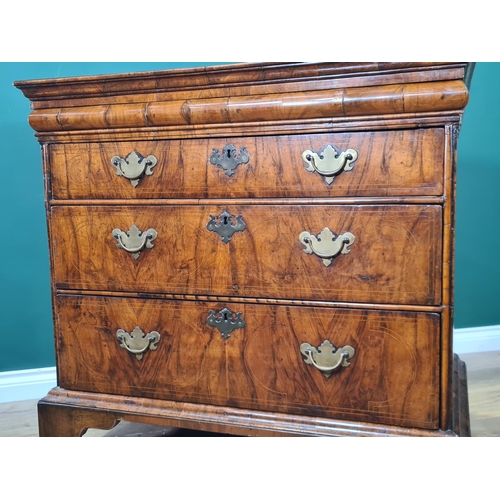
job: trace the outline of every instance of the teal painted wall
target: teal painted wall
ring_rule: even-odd
[[[18,80],[155,70],[210,65],[217,63],[194,62],[190,63],[0,63],[0,242],[0,327],[0,372],[54,366],[56,361],[54,355],[47,238],[40,147],[27,120],[30,110],[29,102],[11,82]]]
[[[0,206],[1,210],[0,279],[0,372],[5,371],[54,366],[54,357],[47,241],[40,148],[26,119],[30,111],[29,102],[11,83],[17,80],[155,70],[182,67],[202,66],[216,63],[0,63]],[[497,91],[500,74],[500,63],[478,63],[472,81],[470,102],[464,116],[463,126],[459,138],[457,195],[458,199],[456,253],[456,301],[455,324],[456,328],[500,324],[500,308],[497,303],[500,296],[500,267],[498,263],[498,251],[500,240],[498,225],[500,198],[497,194],[500,177],[500,152],[498,148],[500,133],[497,118],[500,114],[500,96]]]
[[[463,122],[458,142],[457,190],[456,248],[455,263],[455,327],[459,328],[500,324],[500,197],[499,193],[500,183],[500,63],[477,63],[474,72],[470,88],[470,101],[464,113]]]

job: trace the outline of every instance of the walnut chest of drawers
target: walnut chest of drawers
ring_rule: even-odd
[[[267,63],[131,74],[14,82],[33,103],[29,120],[42,146],[50,247],[58,385],[38,405],[41,436],[80,435],[88,428],[108,428],[124,420],[240,435],[406,436],[452,436],[469,434],[466,370],[452,350],[454,190],[457,135],[468,96],[466,63]]]

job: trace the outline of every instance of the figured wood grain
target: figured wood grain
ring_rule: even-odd
[[[222,429],[230,434],[257,435],[279,435],[277,429],[285,429],[298,416],[282,415],[283,421],[277,424],[280,415],[254,411],[248,416],[249,411],[227,408],[201,407],[194,404],[170,402],[137,398],[128,398],[125,404],[120,396],[109,396],[63,390],[56,388],[41,403],[57,406],[60,413],[64,411],[79,410],[86,405],[103,412],[121,412],[117,418],[124,420],[110,432],[98,430],[92,421],[92,429],[84,436],[161,436],[194,435],[194,431],[172,431],[173,427],[162,427],[166,425],[188,425],[192,427],[207,426],[218,431]],[[470,421],[472,437],[500,437],[500,351],[488,352],[460,354],[460,359],[466,362],[468,398],[470,402]],[[401,428],[349,421],[340,421],[303,417],[301,425],[296,427],[305,435],[314,435],[314,429],[332,434],[358,436],[364,435],[379,436],[401,435],[452,436],[453,431],[426,431],[413,428]],[[0,404],[0,437],[38,436],[37,413],[37,399]],[[468,408],[463,408],[462,418],[453,415],[453,421],[460,421],[468,415]],[[153,426],[144,424],[145,419],[158,425]],[[457,384],[458,392],[464,389],[463,384]],[[51,431],[58,433],[57,425],[53,425]],[[58,418],[49,418],[55,424]],[[465,399],[464,394],[460,394],[461,400]],[[248,430],[243,426],[250,424]],[[198,422],[195,407],[198,413]]]
[[[234,436],[275,437],[291,436],[358,437],[452,437],[456,435],[451,431],[433,430],[375,424],[359,421],[349,421],[270,412],[242,410],[234,407],[223,407],[144,398],[127,397],[72,391],[56,388],[39,402],[39,409],[43,408],[43,418],[45,422],[46,437],[59,436],[75,437],[81,435],[82,428],[89,425],[96,427],[103,422],[107,428],[112,421],[138,422],[147,425],[170,426],[208,432],[229,434]],[[65,420],[63,426],[56,425],[60,417]],[[85,424],[81,425],[83,419]]]
[[[464,63],[262,63],[140,74],[15,82],[33,104],[30,122],[42,143],[56,312],[58,371],[62,382],[78,391],[54,390],[41,404],[44,435],[79,434],[83,423],[109,426],[126,416],[136,421],[247,435],[467,435],[467,407],[464,369],[452,369],[451,336],[453,309],[453,229],[456,134],[468,96]],[[328,380],[343,382],[333,389],[320,373],[292,354],[305,338],[318,345],[329,331],[339,341],[357,346],[355,362]],[[325,138],[339,148],[359,147],[362,153],[351,172],[343,172],[329,187],[318,174],[309,174],[300,160],[301,150],[323,148],[316,140]],[[329,268],[316,255],[306,255],[297,235],[304,230],[316,235],[326,226],[337,233],[352,232],[357,238],[349,254],[337,257]],[[109,155],[125,156],[134,149],[161,157],[155,173],[136,188],[114,174]],[[125,316],[129,332],[136,326],[159,330],[163,323],[161,350],[147,353],[142,361],[119,347],[113,329]],[[225,305],[251,316],[244,330],[235,330],[227,340],[208,334],[202,306],[217,310]],[[153,248],[143,251],[137,261],[117,246],[110,233],[115,227],[127,231],[132,225],[159,230]],[[213,147],[222,149],[227,141],[252,150],[250,164],[239,166],[231,179],[207,161]],[[227,245],[205,228],[210,215],[219,216],[223,209],[242,217],[248,228],[235,234]]]
[[[305,92],[285,93],[204,99],[194,98],[188,100],[84,106],[33,110],[29,117],[30,126],[38,132],[138,127],[215,124],[223,124],[237,122],[258,122],[264,120],[304,120],[329,116],[340,116],[345,117],[370,115],[445,111],[464,108],[468,101],[468,90],[460,80],[438,82],[390,85],[344,89],[331,89]]]
[[[104,104],[111,102],[133,102],[159,100],[172,100],[193,97],[215,97],[274,93],[285,90],[293,92],[315,89],[360,87],[372,85],[449,80],[463,80],[467,63],[423,63],[419,62],[393,63],[334,63],[330,62],[316,63],[293,63],[278,63],[238,64],[148,72],[35,80],[14,82],[15,86],[21,89],[25,96],[33,101],[34,108],[57,106],[80,106],[85,103]]]
[[[443,304],[447,306],[443,311],[442,320],[442,336],[441,340],[442,358],[442,365],[441,376],[442,380],[441,411],[442,426],[450,426],[452,415],[451,407],[456,403],[456,397],[453,393],[453,371],[452,367],[453,353],[453,323],[454,311],[453,307],[454,267],[455,202],[456,190],[456,183],[455,176],[457,160],[456,153],[457,146],[456,142],[458,130],[455,126],[446,126],[445,131],[445,196],[443,202],[443,269],[442,290]]]
[[[96,428],[108,430],[113,428],[120,420],[111,412],[96,412],[83,409],[69,408],[58,405],[46,405],[42,400],[38,405],[37,409],[39,425],[39,437],[81,437],[89,428]]]
[[[50,156],[52,191],[54,199],[103,199],[112,198],[133,199],[162,198],[250,198],[281,197],[404,196],[420,195],[439,196],[443,194],[443,145],[444,131],[441,127],[431,129],[329,134],[184,140],[75,144],[55,144],[50,146]],[[340,173],[330,186],[319,173],[307,171],[301,156],[303,151],[310,150],[319,152],[330,143],[340,150],[354,149],[359,153],[352,170]],[[134,150],[144,156],[153,155],[159,160],[152,175],[143,177],[138,186],[134,187],[126,177],[117,176],[110,159],[116,156],[124,158]],[[221,153],[227,143],[233,144],[238,151],[244,146],[250,157],[249,163],[239,165],[231,176],[227,176],[222,168],[212,165],[209,160],[214,147]]]
[[[364,205],[397,204],[405,205],[409,204],[430,205],[443,205],[444,198],[440,196],[406,196],[402,197],[358,197],[320,198],[246,198],[230,199],[231,206],[244,205],[322,205],[326,203],[334,205]],[[98,205],[105,206],[141,206],[146,205],[150,206],[173,205],[202,205],[206,206],[221,205],[226,203],[230,200],[226,198],[165,198],[149,199],[145,200],[136,198],[132,199],[113,198],[109,199],[80,199],[72,200],[66,199],[56,200],[52,199],[47,203],[51,206],[94,206]]]
[[[206,324],[210,310],[218,311],[225,305],[217,302],[189,302],[65,296],[59,294],[56,305],[56,335],[59,358],[59,385],[67,389],[156,398],[327,417],[361,419],[373,422],[437,429],[439,382],[437,363],[439,352],[439,314],[358,311],[345,309],[331,311],[319,308],[287,307],[242,304],[230,309],[241,313],[246,323],[245,328],[234,330],[228,339],[223,339],[219,330]],[[326,379],[319,371],[303,362],[299,349],[303,341],[319,346],[326,338],[339,348],[349,344],[357,351],[349,366]],[[130,332],[138,325],[146,334],[155,329],[162,336],[156,350],[147,352],[141,361],[121,347],[115,333],[119,328]]]
[[[114,297],[145,298],[202,301],[217,301],[235,303],[245,303],[274,305],[324,307],[328,308],[337,307],[347,307],[357,309],[387,310],[396,311],[423,312],[443,312],[445,306],[426,306],[403,304],[381,304],[349,302],[339,302],[297,299],[298,300],[288,299],[263,298],[218,296],[210,295],[199,295],[177,294],[133,292],[102,291],[84,290],[73,290],[65,288],[63,289],[56,289],[56,293],[76,295],[94,295]]]
[[[348,121],[341,117],[327,117],[302,120],[289,120],[285,122],[272,120],[246,123],[187,125],[148,127],[133,127],[125,129],[108,129],[64,131],[53,131],[39,132],[34,134],[42,144],[51,143],[69,143],[133,141],[153,141],[171,139],[182,139],[226,137],[264,136],[298,134],[335,133],[343,131],[349,132],[373,130],[398,130],[410,128],[419,128],[440,127],[446,124],[460,123],[460,116],[452,110],[439,112],[430,111],[418,114],[368,115],[350,117]]]
[[[453,395],[452,400],[452,421],[453,423],[451,427],[457,435],[471,437],[471,432],[468,395],[467,372],[465,363],[455,354],[453,355],[452,376],[452,391]]]
[[[223,206],[111,207],[51,207],[50,226],[53,249],[54,283],[57,288],[239,296],[272,298],[433,305],[440,304],[441,254],[441,207],[420,205],[372,206],[235,206]],[[298,236],[305,230],[317,236],[326,226],[339,235],[350,231],[356,238],[349,254],[340,254],[328,268],[315,254],[306,254]],[[116,228],[126,231],[134,224],[143,232],[153,227],[158,233],[153,249],[144,249],[137,260],[118,246],[111,232]],[[205,228],[211,215],[219,216],[223,210],[242,217],[247,229],[233,235],[229,244],[222,243],[220,235]]]

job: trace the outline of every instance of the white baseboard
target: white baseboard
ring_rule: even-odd
[[[0,372],[0,403],[28,400],[31,399],[40,399],[46,395],[51,389],[57,385],[56,376],[56,367],[45,368],[4,372]]]
[[[49,368],[4,372],[0,373],[0,403],[43,398],[51,389],[57,385],[55,367],[47,367]],[[489,351],[500,350],[500,325],[492,325],[493,326],[455,329],[453,341],[454,347],[454,352],[458,354]]]
[[[453,342],[454,352],[458,354],[480,352],[493,351],[500,350],[500,325],[493,325],[491,326],[454,329]]]

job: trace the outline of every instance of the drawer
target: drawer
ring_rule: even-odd
[[[219,138],[139,142],[118,142],[87,144],[54,144],[49,147],[49,157],[53,199],[66,199],[225,198],[324,197],[443,195],[444,130],[440,128],[429,129],[305,135]],[[339,152],[356,151],[357,159],[351,164],[340,157],[335,159],[335,149],[329,148],[308,164],[301,157],[305,151],[319,154],[328,145],[334,146]],[[231,167],[243,158],[238,156],[242,147],[246,148],[249,162]],[[212,164],[210,160],[215,147],[224,158]],[[236,161],[233,153],[222,154],[227,143],[236,147]]]
[[[154,398],[277,412],[356,420],[433,429],[438,426],[440,321],[438,314],[262,305],[255,304],[127,299],[58,295],[56,301],[56,339],[58,351],[59,385],[65,389]],[[206,323],[212,310],[217,321],[226,306],[228,319],[245,323],[224,337],[218,327]],[[326,353],[331,342],[330,357],[319,358],[314,352],[318,347]],[[333,352],[336,348],[342,353],[351,349],[349,357],[336,359]],[[300,352],[313,352],[311,358],[322,370],[304,361],[308,355]]]
[[[186,205],[182,206],[90,207],[64,206],[53,207],[50,216],[54,281],[58,289],[73,289],[227,296],[256,297],[428,305],[441,303],[442,208],[436,205],[304,206],[237,205],[212,206]]]

